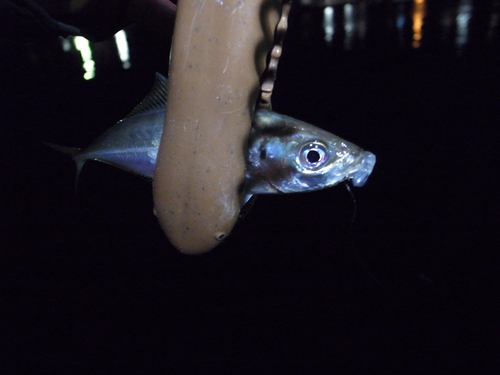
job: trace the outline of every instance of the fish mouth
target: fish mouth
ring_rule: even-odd
[[[376,156],[372,153],[367,151],[363,151],[360,158],[361,162],[358,169],[351,175],[352,182],[353,186],[361,187],[365,184],[373,169],[376,162]]]

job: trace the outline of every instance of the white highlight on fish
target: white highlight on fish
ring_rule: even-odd
[[[253,194],[288,193],[309,192],[333,186],[343,181],[351,180],[354,186],[363,186],[373,169],[376,160],[375,155],[326,131],[296,119],[263,109],[257,109],[254,116],[247,149],[245,150],[247,163],[243,203],[249,200]],[[146,177],[153,178],[159,144],[163,128],[167,96],[166,88],[167,79],[157,72],[154,86],[147,96],[130,114],[103,133],[85,150],[55,145],[51,143],[45,144],[72,156],[77,165],[77,178],[86,160],[92,160],[103,162]]]

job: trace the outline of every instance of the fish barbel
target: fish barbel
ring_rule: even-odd
[[[242,203],[248,201],[253,194],[290,193],[309,192],[333,186],[343,181],[351,180],[354,186],[363,186],[371,173],[376,161],[375,155],[333,134],[299,120],[264,109],[256,109],[246,151],[246,178]],[[159,145],[163,129],[167,96],[166,88],[167,79],[157,72],[154,86],[144,100],[125,117],[102,134],[85,150],[60,146],[50,143],[46,144],[73,157],[77,165],[77,178],[85,162],[89,160],[99,161],[153,179]]]

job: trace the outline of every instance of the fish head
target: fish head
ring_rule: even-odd
[[[363,186],[373,169],[376,160],[375,155],[335,135],[307,123],[268,110],[258,109],[255,114],[248,147],[247,174],[247,191],[253,194],[278,193],[293,193],[314,191],[330,187],[347,180],[351,180],[354,186]]]

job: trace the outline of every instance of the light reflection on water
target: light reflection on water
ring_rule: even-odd
[[[323,8],[323,23],[324,40],[330,45],[348,50],[362,47],[370,43],[370,39],[377,39],[375,34],[380,34],[387,37],[386,42],[397,41],[396,46],[417,48],[436,41],[451,45],[459,53],[471,42],[470,37],[471,29],[476,28],[479,32],[475,36],[480,43],[490,43],[496,40],[498,36],[498,22],[500,11],[500,0],[484,1],[481,6],[476,6],[472,0],[460,0],[430,3],[425,0],[361,1],[322,0],[301,0],[305,14],[310,9]]]
[[[471,11],[472,9],[471,0],[461,0],[458,9],[457,14],[454,19],[456,23],[456,36],[455,41],[456,47],[460,49],[462,47],[467,43],[468,37],[469,22],[471,17]]]
[[[83,76],[84,79],[87,80],[93,79],[95,76],[95,62],[93,58],[92,50],[90,45],[90,41],[83,37],[79,36],[75,36],[73,39],[74,46],[80,53],[82,59],[83,65],[82,65],[85,72]],[[63,44],[63,50],[67,45],[68,44]]]
[[[420,45],[422,38],[422,31],[425,14],[425,0],[414,0],[413,5],[413,13],[412,11],[413,25],[412,29],[413,31],[413,39],[412,44],[413,48],[417,48],[421,46]],[[398,14],[399,17],[404,18],[404,13],[402,12]],[[403,24],[407,22],[403,22]]]
[[[479,23],[486,22],[487,26],[482,28],[483,33],[476,34],[476,41],[489,43],[497,39],[500,8],[500,0],[491,0],[486,7],[475,7],[472,0],[459,0],[435,3],[423,0],[361,1],[323,0],[303,0],[297,5],[298,28],[297,33],[312,43],[322,42],[311,38],[312,34],[308,30],[313,22],[317,25],[319,20],[307,14],[312,9],[322,8],[322,26],[324,43],[329,46],[346,50],[362,48],[376,40],[382,40],[385,47],[406,47],[415,49],[438,42],[453,47],[459,55],[470,42],[470,29]],[[109,59],[110,49],[116,52],[114,58],[118,57],[124,69],[128,69],[132,65],[126,34],[123,30],[115,35],[114,42],[110,40],[97,44],[101,46],[94,54],[97,66],[103,60],[102,65]],[[64,51],[70,51],[67,41],[62,41]],[[93,78],[92,72],[86,69],[85,78]],[[100,57],[103,49],[107,49],[107,59]],[[89,61],[82,66],[90,66]],[[89,49],[94,45],[90,42]]]
[[[71,36],[65,39],[61,38],[62,51],[67,52],[71,52],[73,48],[72,47],[74,44],[75,49],[80,52],[84,73],[83,77],[86,81],[95,78],[96,64],[93,54],[93,44],[87,39],[81,36]],[[122,63],[122,69],[129,69],[131,66],[129,48],[126,31],[124,30],[119,30],[114,36],[114,40],[116,47],[117,55]],[[99,45],[107,45],[108,51],[111,47],[109,41],[99,43]]]
[[[374,51],[383,51],[388,48],[418,49],[427,47],[438,48],[446,47],[450,51],[460,54],[469,47],[496,50],[500,41],[499,34],[500,0],[481,1],[463,0],[436,1],[422,0],[363,1],[318,0],[303,0],[294,4],[286,43],[305,43],[316,47],[347,51],[373,47]],[[149,49],[158,50],[158,43],[152,38],[141,36],[133,26],[104,41],[97,43],[88,42],[79,36],[58,41],[43,41],[20,45],[12,41],[0,40],[0,46],[10,51],[6,56],[12,57],[10,63],[14,69],[21,70],[36,67],[40,70],[60,69],[58,63],[67,67],[71,61],[71,68],[87,79],[91,79],[107,72],[131,68],[140,69],[145,66],[157,66],[153,60],[157,54],[148,53]]]

